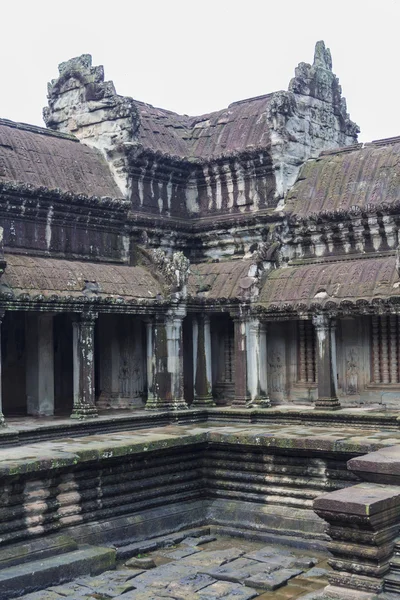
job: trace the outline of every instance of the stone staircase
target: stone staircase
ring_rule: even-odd
[[[383,598],[387,598],[388,600],[392,598],[400,598],[400,538],[397,538],[394,550],[393,555],[390,561],[390,569],[388,573],[384,578],[384,591]]]

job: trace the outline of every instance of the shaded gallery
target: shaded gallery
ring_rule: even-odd
[[[58,78],[48,84],[48,106],[43,110],[46,129],[0,119],[0,209],[2,233],[0,248],[1,382],[0,474],[0,598],[9,598],[90,572],[112,568],[116,548],[193,527],[209,526],[225,534],[328,550],[332,569],[326,597],[368,599],[400,596],[395,543],[400,526],[400,295],[400,137],[358,144],[358,126],[350,119],[328,48],[318,41],[313,64],[299,63],[287,90],[235,102],[225,109],[196,117],[182,116],[120,95],[87,54],[60,64]],[[33,578],[32,562],[81,553],[85,547],[85,567],[80,559]]]

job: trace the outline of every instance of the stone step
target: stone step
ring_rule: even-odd
[[[78,543],[66,534],[57,534],[10,545],[0,549],[0,570],[5,568],[32,561],[41,560],[50,556],[54,556],[74,551],[78,549]]]
[[[96,575],[115,568],[116,553],[114,549],[90,546],[82,546],[80,549],[41,560],[37,560],[0,570],[0,600],[7,600],[54,585],[70,581],[78,577],[90,575]]]
[[[387,592],[396,593],[400,594],[400,573],[396,573],[396,572],[392,570],[385,576],[384,581],[384,591]]]

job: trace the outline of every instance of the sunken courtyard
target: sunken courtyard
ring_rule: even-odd
[[[358,143],[359,128],[350,118],[329,50],[317,41],[313,64],[299,63],[286,90],[234,102],[221,111],[195,117],[180,115],[119,94],[88,54],[60,63],[58,77],[49,82],[43,128],[0,118],[0,600],[22,597],[26,600],[331,600],[400,600],[400,137]]]

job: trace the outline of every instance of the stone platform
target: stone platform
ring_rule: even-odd
[[[175,424],[209,423],[214,424],[221,423],[234,424],[253,424],[269,426],[268,424],[313,426],[334,428],[345,427],[375,429],[385,429],[400,431],[400,416],[398,411],[383,410],[380,404],[353,408],[347,408],[336,411],[318,410],[311,405],[296,405],[292,404],[279,405],[268,408],[238,408],[228,407],[204,408],[172,411],[120,410],[100,410],[97,418],[85,420],[76,420],[66,416],[40,417],[6,417],[7,427],[0,429],[0,446],[4,447],[57,439],[67,436],[83,436],[160,427]]]

